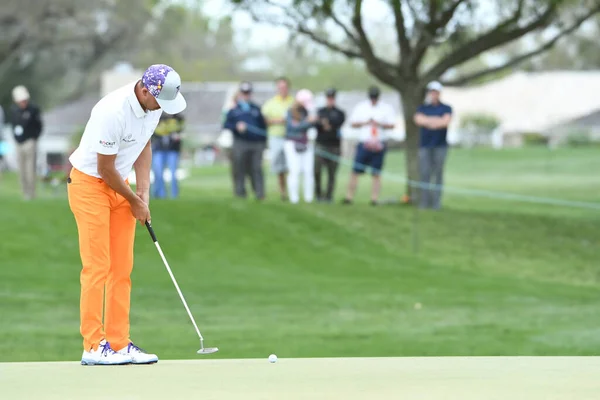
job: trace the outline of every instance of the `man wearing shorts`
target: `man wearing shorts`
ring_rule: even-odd
[[[370,168],[372,176],[371,204],[376,206],[381,188],[381,171],[383,167],[389,130],[393,129],[395,125],[396,114],[392,106],[379,100],[380,96],[380,91],[378,87],[371,87],[368,92],[369,99],[356,105],[350,119],[352,127],[359,130],[359,142],[357,146],[352,175],[351,176],[346,197],[342,203],[351,204],[355,194],[358,182],[358,176]]]
[[[289,93],[289,79],[282,77],[276,80],[277,90],[278,94],[266,102],[262,108],[262,112],[267,123],[268,144],[270,156],[272,171],[278,175],[278,180],[280,193],[282,200],[287,200],[286,179],[287,167],[284,150],[285,140],[287,112],[295,100]]]
[[[131,342],[129,322],[131,282],[130,276],[133,266],[133,252],[136,220],[143,224],[150,220],[149,204],[150,175],[152,154],[150,139],[158,124],[162,112],[175,115],[185,110],[186,102],[180,92],[181,78],[170,66],[160,64],[150,66],[140,79],[110,93],[100,100],[93,109],[79,145],[69,160],[73,167],[68,177],[68,192],[69,204],[77,224],[81,262],[80,331],[83,337],[82,365],[150,364],[159,361],[157,356],[146,352]],[[130,188],[127,178],[133,168],[136,174],[136,193]]]

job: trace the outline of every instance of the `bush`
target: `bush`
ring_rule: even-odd
[[[581,147],[593,145],[593,141],[588,131],[580,130],[576,130],[567,134],[566,138],[566,142],[567,146],[572,147]]]
[[[527,132],[522,134],[523,140],[525,146],[548,146],[549,142],[549,138],[546,136],[540,133],[534,132]]]
[[[464,129],[473,129],[479,131],[490,133],[494,131],[500,124],[500,120],[493,115],[489,114],[482,114],[476,113],[474,114],[467,114],[462,117],[460,123],[460,127]]]

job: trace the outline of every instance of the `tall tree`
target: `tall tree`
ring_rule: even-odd
[[[230,0],[249,13],[255,21],[286,27],[290,30],[351,59],[363,59],[368,71],[380,81],[398,91],[401,97],[406,128],[406,156],[408,180],[407,193],[414,200],[415,186],[410,184],[419,180],[418,167],[418,129],[411,119],[424,96],[427,83],[435,79],[444,80],[448,72],[485,53],[506,45],[528,35],[546,30],[551,36],[536,47],[508,59],[502,65],[488,67],[446,80],[447,84],[464,84],[519,64],[550,49],[560,38],[577,30],[582,23],[600,12],[600,3],[596,0],[497,0],[493,1],[473,0],[382,0],[392,17],[386,20],[395,33],[397,47],[383,53],[374,51],[373,38],[365,21],[365,8],[373,6],[374,0]],[[490,9],[487,18],[480,18],[484,4]],[[429,58],[432,50],[441,47],[445,50]],[[333,35],[328,28],[333,28],[338,35]]]
[[[593,20],[586,23],[586,29],[582,29],[568,38],[559,42],[555,47],[544,54],[540,57],[526,63],[526,68],[533,70],[596,70],[600,69],[600,42],[597,37],[600,37],[600,15]],[[541,42],[544,38],[537,38]]]
[[[91,73],[98,64],[106,60],[111,55],[135,45],[144,27],[152,18],[151,11],[157,2],[153,0],[132,0],[128,1],[102,0],[3,0],[0,9],[0,87],[11,89],[15,84],[26,84],[37,100],[47,104],[77,93],[90,78]],[[0,92],[0,103],[7,105],[10,101],[10,90]]]
[[[148,28],[143,41],[152,45],[140,46],[137,51],[130,52],[128,60],[141,67],[160,61],[173,66],[185,80],[234,80],[239,72],[240,58],[234,46],[234,35],[230,17],[212,20],[201,13],[198,9],[175,4],[170,5],[161,12],[157,22]]]

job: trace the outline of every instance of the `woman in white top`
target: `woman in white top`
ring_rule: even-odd
[[[288,112],[286,124],[286,140],[284,145],[284,149],[286,160],[288,166],[287,185],[290,202],[294,204],[299,203],[299,197],[300,175],[303,175],[303,181],[304,201],[308,203],[312,202],[314,197],[314,141],[310,140],[309,135],[309,130],[313,129],[317,119],[314,114],[313,97],[312,92],[306,89],[302,89],[296,95],[295,102]]]

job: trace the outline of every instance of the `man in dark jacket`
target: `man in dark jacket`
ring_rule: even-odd
[[[30,102],[30,95],[27,89],[23,86],[18,86],[13,89],[12,93],[14,104],[10,111],[9,122],[12,127],[13,136],[17,144],[17,151],[18,165],[22,189],[25,200],[30,200],[35,197],[36,181],[37,142],[43,127],[40,111],[38,107]]]
[[[166,198],[166,189],[164,179],[164,173],[165,167],[169,169],[171,176],[171,197],[176,199],[179,195],[179,188],[176,173],[179,165],[182,142],[182,132],[184,128],[184,118],[181,113],[172,115],[163,112],[158,125],[152,137],[152,150],[153,154],[152,161],[152,165],[154,177],[153,194],[155,198]]]
[[[233,133],[232,162],[235,196],[246,198],[245,177],[249,175],[254,192],[258,200],[264,199],[265,194],[263,169],[262,165],[264,152],[266,148],[266,122],[259,106],[251,101],[252,87],[251,82],[241,82],[240,87],[240,93],[235,106],[228,113],[223,127]]]
[[[315,193],[318,201],[332,202],[333,196],[335,186],[335,178],[338,166],[338,158],[341,153],[341,128],[345,121],[346,116],[344,111],[336,107],[336,90],[332,88],[325,92],[327,103],[326,107],[320,108],[318,112],[317,135],[317,148],[315,160]],[[324,167],[327,171],[328,175],[326,192],[323,196],[321,181],[321,173]]]

